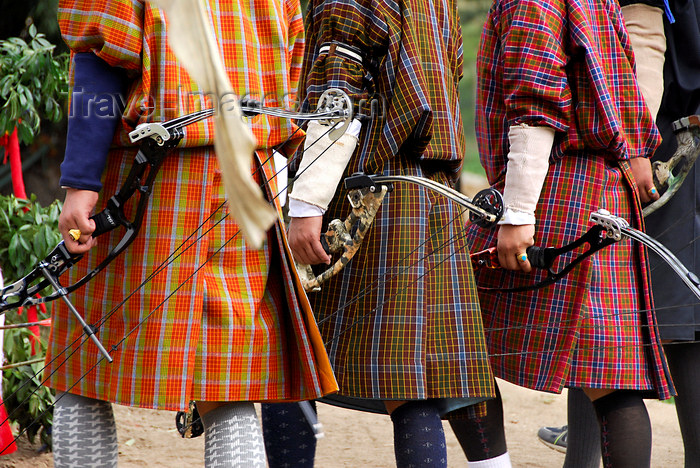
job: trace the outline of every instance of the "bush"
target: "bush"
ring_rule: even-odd
[[[63,112],[59,102],[68,92],[68,54],[53,56],[55,46],[45,39],[44,35],[37,32],[33,24],[29,29],[30,43],[16,37],[0,40],[0,100],[0,136],[12,132],[16,126],[20,144],[30,144],[39,131],[41,118],[46,118],[57,123],[62,118]]]
[[[46,207],[40,206],[33,195],[30,200],[24,200],[11,196],[0,196],[0,265],[7,284],[11,283],[24,276],[41,260],[45,258],[61,239],[58,229],[58,218],[62,205],[57,201]],[[29,440],[33,442],[36,435],[40,434],[42,441],[50,447],[50,429],[52,422],[53,391],[41,385],[43,362],[36,362],[9,369],[3,370],[3,388],[4,402],[11,421],[18,424],[20,431],[25,431]],[[45,356],[46,344],[46,332],[41,335],[36,353],[32,355],[32,334],[27,328],[5,330],[4,349],[6,362],[17,363],[40,359]],[[20,314],[10,313],[6,314],[6,323],[19,323],[28,321],[26,312]],[[48,318],[49,314],[39,311],[39,319]]]

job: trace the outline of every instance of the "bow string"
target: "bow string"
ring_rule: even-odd
[[[173,149],[183,139],[185,126],[215,115],[215,109],[206,109],[162,123],[142,123],[129,134],[130,141],[140,144],[132,166],[119,190],[107,202],[107,206],[91,218],[97,227],[91,236],[96,237],[120,227],[124,228],[124,234],[105,258],[94,268],[74,283],[65,287],[61,285],[59,277],[79,261],[84,255],[70,253],[62,241],[24,277],[3,288],[0,298],[0,313],[15,308],[49,302],[61,298],[65,301],[87,335],[98,347],[105,358],[111,363],[111,358],[95,334],[95,327],[87,325],[81,315],[70,302],[67,296],[88,282],[103,270],[131,244],[139,232],[158,171],[169,150]],[[245,100],[241,107],[248,116],[266,114],[281,117],[293,117],[302,120],[316,119],[334,124],[329,132],[338,136],[344,132],[352,117],[352,108],[345,93],[336,89],[329,89],[321,98],[317,113],[297,113],[283,109],[269,108],[256,101]],[[127,202],[137,193],[139,198],[132,217],[128,217],[124,210]],[[48,287],[53,287],[53,293],[39,297],[38,293]]]

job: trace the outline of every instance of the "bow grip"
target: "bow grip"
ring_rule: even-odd
[[[95,230],[92,234],[93,239],[118,227],[121,223],[118,222],[118,217],[113,213],[111,200],[107,207],[100,212],[89,218],[95,222]]]
[[[328,243],[327,234],[322,234],[320,238],[320,242],[326,254],[331,255],[332,253],[331,249]]]
[[[552,254],[552,249],[551,248],[535,246],[534,245],[527,248],[526,252],[528,260],[533,267],[538,268],[545,269],[549,269],[553,263],[554,257]]]

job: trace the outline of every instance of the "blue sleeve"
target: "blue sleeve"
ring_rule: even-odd
[[[72,91],[71,106],[68,119],[68,129],[65,156],[61,166],[60,186],[97,191],[101,191],[101,176],[106,163],[107,154],[123,111],[127,81],[125,73],[122,69],[112,67],[91,52],[75,53],[73,58],[74,84]]]

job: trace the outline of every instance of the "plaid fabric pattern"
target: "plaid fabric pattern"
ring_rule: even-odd
[[[628,40],[615,2],[583,2],[573,1],[497,1],[491,9],[482,38],[479,60],[478,135],[482,161],[492,186],[502,191],[507,160],[507,134],[510,124],[527,123],[550,125],[558,130],[553,157],[537,208],[536,244],[541,246],[567,244],[588,230],[588,215],[601,207],[627,219],[633,227],[643,228],[639,201],[626,158],[647,155],[657,146],[658,137],[635,83]],[[480,296],[494,372],[499,377],[534,389],[559,392],[564,385],[610,388],[654,389],[661,399],[671,396],[670,380],[656,331],[650,292],[646,254],[642,247],[625,241],[596,254],[556,285],[530,292],[508,294],[483,292]],[[485,269],[477,274],[478,284],[489,287],[507,287],[531,284],[542,278],[543,273],[524,274]],[[495,246],[497,231],[469,226],[469,242],[473,251]],[[570,253],[560,260],[564,264],[572,258]]]
[[[659,136],[636,83],[633,54],[617,2],[613,0],[584,1],[578,0],[498,0],[492,6],[484,29],[477,59],[478,79],[476,120],[477,136],[482,162],[491,181],[504,176],[508,149],[508,127],[522,123],[551,126],[560,132],[553,153],[553,158],[561,158],[567,151],[594,150],[613,158],[624,159],[651,155],[659,142]]]
[[[299,287],[280,225],[271,230],[265,247],[259,251],[247,249],[236,225],[219,207],[225,199],[213,147],[177,149],[162,164],[140,234],[131,246],[102,273],[70,298],[89,324],[104,322],[97,334],[114,357],[114,363],[94,366],[100,356],[91,342],[79,347],[82,332],[64,305],[56,306],[47,359],[50,387],[122,404],[172,410],[184,410],[190,400],[231,401],[278,401],[316,398],[337,388],[307,300]],[[270,94],[292,91],[291,81],[297,71],[287,75],[281,71],[299,60],[300,21],[297,3],[260,2],[243,3],[211,2],[217,30],[233,36],[219,37],[232,78],[253,83],[259,78]],[[103,56],[119,67],[114,55],[125,61],[137,60],[121,48],[140,41],[123,41],[124,31],[142,37],[143,49],[133,50],[143,57],[129,100],[146,88],[170,92],[183,74],[166,48],[164,23],[158,11],[134,2],[62,2],[59,18],[74,51],[85,47],[102,52],[118,50]],[[101,192],[108,196],[115,192],[130,167],[136,149],[114,148],[109,155]],[[100,238],[99,245],[71,271],[70,280],[78,279],[103,259],[122,234],[118,230]],[[258,151],[263,170],[253,172],[261,185],[275,175],[270,149]],[[258,136],[269,126],[272,134],[258,141],[269,144],[279,139],[287,127],[274,119],[256,126]],[[187,130],[190,145],[210,142],[209,125]],[[172,263],[140,289],[140,285],[176,250]],[[244,36],[229,22],[247,17],[260,20],[247,25]],[[165,94],[157,94],[156,109],[167,108]],[[269,198],[277,190],[274,182],[267,187]],[[250,61],[241,65],[241,50]],[[75,31],[86,34],[83,45]],[[102,196],[97,208],[103,207],[107,200]],[[95,29],[100,39],[88,34]],[[126,304],[111,313],[123,300]]]
[[[382,206],[358,253],[342,272],[310,297],[343,395],[362,398],[387,399],[410,399],[493,396],[492,382],[475,288],[458,206],[424,188],[397,183]],[[329,87],[339,87],[358,97],[382,96],[387,106],[384,112],[365,123],[358,147],[345,174],[361,170],[369,173],[402,174],[428,177],[448,185],[463,158],[463,139],[455,86],[461,74],[461,41],[454,2],[311,1],[307,18],[308,49],[302,89],[308,92],[303,104],[312,109],[320,92]],[[363,51],[363,64],[331,54],[318,54],[320,44],[335,41]],[[330,205],[324,221],[347,216],[351,207],[343,194],[338,194]]]
[[[398,1],[348,0],[324,1],[309,1],[306,23],[308,45],[302,74],[306,86],[300,86],[300,93],[306,93],[302,100],[302,108],[308,111],[316,108],[321,93],[329,88],[343,88],[353,99],[357,110],[372,117],[363,127],[363,137],[359,145],[358,156],[351,162],[353,170],[373,174],[381,171],[384,163],[400,151],[414,158],[439,162],[440,170],[450,170],[457,176],[464,153],[464,140],[456,85],[462,77],[462,38],[454,1]],[[361,64],[332,53],[320,53],[321,45],[334,42],[354,48],[364,57]]]
[[[454,203],[424,188],[406,184],[397,184],[384,202],[360,250],[340,274],[310,297],[342,394],[359,398],[410,399],[493,396],[493,377],[490,370],[473,276],[461,220],[462,212]],[[428,174],[409,159],[397,157],[385,164],[385,174],[428,176],[443,183],[448,183],[445,173]],[[329,217],[345,217],[350,209],[349,202],[339,196],[328,210]]]
[[[112,66],[125,68],[135,77],[129,91],[123,127],[115,136],[115,144],[129,146],[128,134],[138,123],[167,120],[215,105],[225,105],[230,96],[224,96],[217,102],[203,92],[180,65],[167,44],[167,24],[163,12],[143,0],[60,0],[57,17],[64,41],[75,52],[93,52]],[[303,55],[303,24],[298,0],[205,0],[209,7],[211,21],[225,66],[230,70],[229,78],[236,94],[265,102],[266,105],[291,107],[296,101],[296,91]],[[291,121],[270,116],[257,116],[249,121],[260,147],[272,147],[284,142],[295,129]],[[214,136],[213,120],[209,119],[189,126],[180,147],[194,147],[212,145]]]

